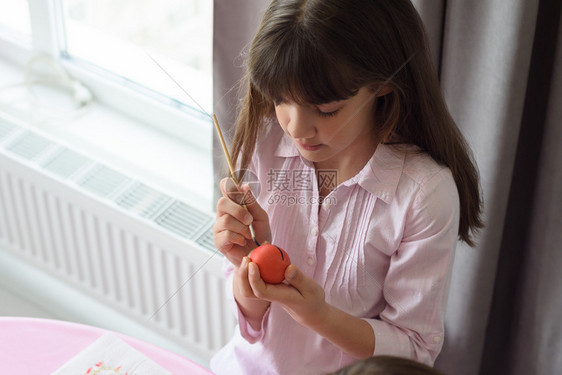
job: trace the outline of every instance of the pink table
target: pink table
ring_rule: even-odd
[[[100,328],[62,321],[30,318],[0,317],[0,374],[42,375],[49,374],[57,369],[108,331]],[[129,345],[145,355],[173,374],[205,375],[212,374],[208,370],[184,357],[143,341],[121,334],[113,332]]]

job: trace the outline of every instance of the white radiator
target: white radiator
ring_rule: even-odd
[[[0,251],[8,251],[148,327],[166,336],[206,360],[229,339],[235,324],[233,315],[225,300],[224,280],[221,270],[223,256],[214,249],[212,237],[213,215],[202,212],[151,187],[90,159],[22,125],[0,117]]]

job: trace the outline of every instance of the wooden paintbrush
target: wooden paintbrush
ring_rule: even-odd
[[[212,119],[219,137],[227,162],[231,176],[233,180],[237,187],[239,187],[239,182],[237,177],[235,171],[229,152],[222,134],[222,132],[215,114],[212,114]],[[257,246],[261,246],[255,237],[255,232],[252,225],[250,223],[249,227],[252,238],[254,242]],[[246,204],[242,201],[242,206],[248,211]]]

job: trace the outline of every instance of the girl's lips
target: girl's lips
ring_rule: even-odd
[[[322,144],[318,144],[314,145],[310,144],[305,144],[297,141],[298,145],[302,148],[308,151],[315,151],[321,148]]]

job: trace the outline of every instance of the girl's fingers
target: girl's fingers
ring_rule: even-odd
[[[243,196],[244,201],[249,212],[252,216],[254,220],[259,221],[268,221],[268,216],[265,210],[259,205],[250,188],[248,184],[240,186]]]
[[[258,298],[272,302],[278,302],[282,303],[293,299],[300,293],[294,288],[284,284],[268,284],[261,278],[259,268],[256,263],[250,262],[248,266],[248,278],[253,294]]]
[[[236,267],[239,267],[241,263],[243,258],[248,255],[249,251],[246,245],[247,240],[237,234],[226,231],[219,233],[215,235],[215,246],[228,260],[231,263]]]
[[[251,214],[253,219],[252,224],[254,228],[256,235],[256,239],[261,245],[265,241],[271,241],[271,230],[269,224],[269,218],[267,213],[259,204],[255,198],[248,184],[241,186],[241,190],[244,194],[244,198],[248,212]]]
[[[226,179],[221,180],[221,192],[223,193],[223,197],[229,200],[250,215],[246,215],[246,219],[252,218],[259,221],[268,221],[268,217],[266,211],[259,205],[250,188],[249,185],[245,184],[237,188],[234,184],[231,179],[226,178]],[[225,208],[230,208],[231,206],[225,204]],[[244,213],[240,213],[240,217],[244,217]],[[246,210],[242,205],[242,204],[246,205]],[[250,224],[250,222],[246,222],[246,226]]]
[[[267,294],[266,290],[267,286],[263,280],[260,275],[259,269],[256,263],[250,262],[248,265],[248,276],[249,284],[251,288],[253,293],[259,298],[266,299]]]
[[[213,233],[216,234],[224,231],[228,231],[239,234],[243,237],[252,240],[251,233],[249,227],[245,225],[236,219],[229,215],[225,214],[217,218],[213,227]]]
[[[224,230],[215,234],[214,239],[216,248],[221,252],[230,250],[234,245],[241,246],[246,246],[248,240],[238,233],[226,230]]]
[[[256,242],[261,243],[265,240],[271,241],[271,231],[269,225],[269,221],[267,213],[257,202],[252,193],[248,185],[244,185],[237,189],[236,186],[228,182],[231,179],[225,178],[220,183],[221,189],[223,196],[219,200],[217,204],[217,218],[228,214],[246,226],[252,225],[256,235]],[[245,235],[250,235],[245,238],[251,239],[251,234],[248,227],[246,232],[240,232]],[[232,196],[232,188],[242,195],[238,196]],[[239,202],[246,202],[246,208],[239,204]]]
[[[259,267],[253,262],[248,265],[248,278],[254,294],[258,297],[270,301],[274,301],[283,304],[289,304],[302,302],[306,298],[311,295],[322,293],[315,281],[307,277],[294,265],[287,266],[286,275],[286,283],[276,284],[266,284],[260,276]]]
[[[222,197],[218,200],[217,207],[217,218],[226,215],[232,216],[234,218],[244,225],[247,226],[253,222],[253,218],[250,212],[226,197]]]
[[[314,280],[306,277],[293,263],[286,268],[285,273],[285,279],[288,283],[302,292],[307,291],[312,288],[314,288],[316,284]]]
[[[255,298],[255,296],[250,285],[248,281],[248,265],[250,261],[249,257],[244,257],[241,262],[240,266],[235,272],[236,282],[236,286],[240,292],[243,297],[248,298]]]

